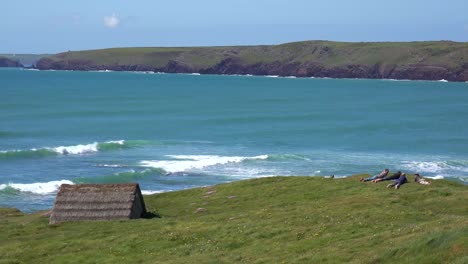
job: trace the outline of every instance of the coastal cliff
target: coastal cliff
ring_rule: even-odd
[[[4,57],[0,57],[0,67],[23,67],[23,65],[17,61],[12,60]]]
[[[66,52],[42,58],[36,64],[36,68],[43,70],[51,69],[60,70],[80,70],[149,71],[175,73],[228,74],[272,75],[285,76],[345,78],[352,78],[430,80],[468,81],[468,43],[461,43],[445,41],[429,42],[392,42],[356,43],[321,41],[305,41],[274,45],[249,46],[203,47],[149,48],[116,48],[110,49]]]

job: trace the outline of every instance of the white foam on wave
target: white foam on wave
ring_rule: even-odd
[[[161,193],[173,191],[171,190],[141,190],[141,193],[144,195],[149,195]]]
[[[458,179],[461,181],[465,183],[468,183],[468,177],[466,176],[462,176],[457,178]]]
[[[168,172],[181,172],[189,170],[200,169],[211,166],[217,165],[221,165],[231,163],[239,163],[246,160],[264,160],[268,158],[268,155],[263,155],[250,157],[232,156],[203,155],[167,155],[167,157],[171,158],[176,160],[159,160],[141,161],[140,164],[145,167],[161,168]]]
[[[124,145],[125,144],[125,140],[119,140],[115,141],[108,141],[104,143],[107,143],[115,144]]]
[[[441,175],[437,175],[433,176],[423,176],[426,178],[434,179],[435,180],[444,179],[445,177]]]
[[[155,72],[153,71],[129,71],[130,73],[141,74],[155,74]]]
[[[279,175],[288,176],[287,174],[281,173],[277,170],[274,168],[244,167],[234,166],[236,167],[229,167],[223,168],[223,170],[221,174],[219,170],[210,171],[208,167],[206,170],[209,174],[218,174],[227,175],[231,178],[242,179],[259,178],[276,176]]]
[[[451,170],[461,172],[468,172],[468,163],[464,160],[453,160],[451,161],[403,161],[403,166],[410,169],[422,171],[435,173],[439,173],[447,170]]]
[[[52,148],[48,148],[60,154],[83,154],[87,153],[96,152],[98,151],[98,144],[96,141],[95,143],[83,145],[67,146],[63,146]]]
[[[437,81],[441,82],[448,82],[448,80],[444,79],[442,79]]]
[[[17,153],[29,151],[35,152],[43,150],[54,152],[58,154],[84,154],[88,153],[97,152],[99,151],[99,144],[101,143],[95,142],[94,143],[88,144],[83,144],[68,146],[51,147],[37,148],[32,148],[28,150],[1,150],[0,153],[10,153],[19,152]],[[105,144],[114,144],[123,145],[125,144],[125,140],[119,140],[115,141],[109,141],[103,143]]]
[[[405,82],[410,81],[412,80],[406,79],[380,79],[379,80],[386,81],[390,81]]]
[[[53,148],[46,148],[48,149],[56,152],[60,154],[75,154],[75,155],[79,154],[83,154],[97,152],[99,151],[99,145],[98,141],[90,144],[82,144],[71,146],[61,146]],[[110,141],[104,142],[107,144],[115,144],[122,145],[126,144],[124,140],[119,140],[115,141]]]
[[[116,168],[121,168],[125,166],[118,164],[99,164],[95,166],[99,167],[103,167]]]
[[[442,171],[447,168],[447,164],[444,162],[438,161],[434,162],[420,161],[404,161],[403,164],[404,167],[415,171],[421,171],[425,172],[438,173]]]
[[[48,194],[56,192],[61,185],[64,184],[72,184],[74,183],[68,180],[61,180],[59,181],[53,181],[42,183],[32,183],[26,184],[16,183],[0,184],[0,190],[2,190],[8,187],[18,190],[22,192],[27,192],[37,194]]]
[[[468,172],[468,168],[466,165],[466,161],[462,160],[456,160],[454,161],[404,161],[402,165],[413,172],[417,172],[427,174],[423,176],[425,177],[437,180],[438,179],[443,179],[448,177],[452,178],[456,178],[464,182],[468,182],[468,177],[464,175]]]

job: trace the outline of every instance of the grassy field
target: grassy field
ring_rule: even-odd
[[[468,190],[466,185],[440,179],[427,187],[410,181],[398,190],[386,188],[386,182],[376,184],[359,182],[359,175],[344,179],[327,179],[320,177],[274,177],[242,181],[195,189],[145,196],[146,208],[157,217],[127,221],[62,223],[57,225],[48,225],[48,220],[39,213],[26,215],[12,209],[0,209],[0,263],[461,263],[468,263]]]
[[[322,41],[305,41],[274,45],[248,46],[204,47],[179,47],[171,48],[153,47],[131,48],[113,48],[109,49],[66,52],[46,57],[56,61],[80,60],[91,61],[97,65],[133,65],[140,64],[155,67],[163,67],[170,61],[176,61],[196,69],[211,67],[227,58],[233,58],[247,65],[276,62],[285,63],[299,63],[303,64],[312,63],[321,64],[330,67],[356,64],[370,66],[378,64],[401,65],[434,65],[457,69],[461,69],[468,59],[468,43],[461,43],[445,41],[419,42],[363,42],[359,43]]]

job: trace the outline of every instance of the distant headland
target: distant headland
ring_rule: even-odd
[[[23,65],[18,61],[10,59],[6,57],[0,56],[0,67],[23,67]]]
[[[76,51],[71,51],[43,57],[36,62],[34,67],[41,70],[77,70],[150,71],[172,73],[231,74],[269,75],[307,77],[354,78],[389,79],[430,80],[468,81],[468,43],[445,41],[415,42],[358,42],[304,41],[275,45],[199,47],[167,47],[115,48],[98,50]]]

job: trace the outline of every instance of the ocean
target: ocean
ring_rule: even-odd
[[[291,176],[303,175],[344,177],[361,173],[376,174],[385,168],[411,173],[419,173],[432,179],[449,179],[467,184],[468,177],[468,83],[350,79],[281,78],[273,76],[234,76],[116,72],[39,71],[16,69],[0,69],[0,207],[15,207],[25,212],[51,209],[59,184],[138,182],[144,194],[165,192],[254,178],[278,175]]]

